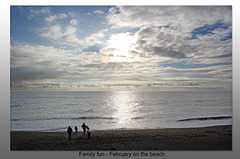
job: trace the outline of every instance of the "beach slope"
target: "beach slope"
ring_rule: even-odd
[[[216,126],[200,128],[175,128],[157,129],[135,130],[114,130],[96,131],[92,131],[90,139],[87,138],[87,135],[83,136],[82,132],[75,133],[74,131],[72,134],[72,140],[68,142],[68,137],[67,132],[39,132],[17,131],[11,131],[10,142],[11,142],[10,149],[13,150],[232,150],[232,125],[227,125],[225,126]]]

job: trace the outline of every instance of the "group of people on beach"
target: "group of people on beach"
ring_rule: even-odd
[[[87,130],[88,138],[90,138],[90,132],[89,131],[90,129],[84,122],[81,127],[82,127],[83,131],[83,135],[87,134],[86,133],[86,129]],[[72,126],[68,126],[67,132],[68,134],[68,138],[70,142],[71,139],[71,134],[73,131],[71,127]],[[78,130],[77,126],[76,125],[75,128],[74,128],[77,134]]]

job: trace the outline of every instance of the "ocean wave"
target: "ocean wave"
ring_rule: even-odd
[[[131,119],[135,120],[140,119],[144,119],[144,117],[136,117]]]
[[[15,104],[17,105],[11,105],[11,107],[20,107],[24,105],[19,104]]]
[[[110,117],[105,117],[91,116],[82,116],[84,117],[74,118],[72,119],[104,119],[111,120],[115,118]]]
[[[68,127],[63,127],[59,128],[55,128],[51,129],[41,130],[42,131],[58,131],[67,130]]]
[[[11,121],[16,121],[25,120],[25,118],[20,118],[16,119],[11,119]]]
[[[94,110],[92,109],[88,109],[90,110],[86,110],[85,112],[94,112]]]
[[[13,121],[25,120],[34,121],[50,120],[73,120],[86,119],[84,120],[88,119],[92,120],[99,119],[111,120],[115,118],[110,117],[106,117],[92,116],[82,116],[80,117],[72,117],[74,118],[70,117],[71,118],[66,117],[62,117],[46,118],[32,118],[26,119],[28,118],[11,119]]]
[[[217,120],[230,119],[233,117],[231,116],[216,116],[214,117],[207,117],[193,118],[189,118],[178,120],[177,119],[178,122],[187,121],[200,120],[200,121],[205,120]]]
[[[75,106],[73,105],[79,105],[79,103],[73,103],[69,104],[65,104],[71,106],[71,105]]]

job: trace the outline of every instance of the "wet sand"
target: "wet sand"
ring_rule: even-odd
[[[15,131],[11,131],[10,142],[11,142],[10,149],[13,150],[68,150],[76,151],[79,150],[232,150],[232,125],[226,126],[216,126],[200,128],[168,128],[164,129],[126,130],[113,130],[95,131],[91,131],[91,136],[89,140],[86,133],[84,136],[82,132],[75,133],[74,131],[72,134],[72,140],[68,142],[68,136],[67,132],[41,132]]]

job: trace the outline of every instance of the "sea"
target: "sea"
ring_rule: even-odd
[[[77,91],[11,91],[10,106],[10,127],[11,131],[65,131],[70,125],[73,129],[76,125],[80,131],[82,123],[86,123],[90,128],[91,131],[97,130],[128,129],[143,129],[166,128],[178,128],[201,127],[220,125],[232,125],[232,91],[222,91],[149,91]]]

